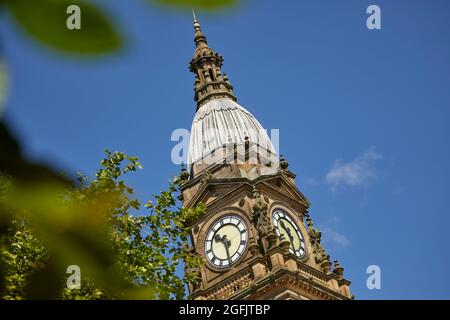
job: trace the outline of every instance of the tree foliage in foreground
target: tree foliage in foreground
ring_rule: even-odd
[[[194,272],[180,272],[180,267],[184,264],[188,270],[194,270],[203,262],[189,250],[184,250],[189,234],[186,222],[204,213],[203,205],[193,209],[187,209],[177,206],[178,178],[170,182],[168,190],[157,195],[143,206],[133,195],[133,189],[123,181],[123,176],[142,167],[137,158],[120,153],[107,151],[100,168],[93,179],[80,175],[76,186],[63,188],[63,192],[53,193],[53,203],[43,205],[41,200],[50,197],[44,190],[31,190],[38,195],[29,196],[14,179],[0,178],[0,216],[7,211],[10,219],[7,228],[0,240],[0,267],[1,271],[0,298],[5,299],[40,298],[52,298],[32,289],[42,285],[42,279],[59,288],[59,297],[67,299],[154,298],[165,299],[185,297],[185,284],[199,280]],[[65,270],[59,270],[70,263],[81,267],[81,289],[66,289],[65,284]],[[132,289],[145,289],[138,295],[127,296],[119,285],[115,286],[108,283],[111,276],[121,276]],[[99,239],[100,235],[87,231],[99,228],[105,221],[107,226],[106,239]],[[105,260],[97,262],[108,269],[114,268],[114,272],[107,270],[110,278],[105,277],[92,259]],[[71,207],[77,216],[79,211],[87,213],[80,219],[66,219],[60,215],[72,215]],[[50,217],[36,218],[44,209],[51,212]],[[101,246],[104,242],[108,244],[110,251]],[[51,227],[46,225],[47,218],[51,221]],[[67,256],[67,250],[73,250],[71,254]],[[114,266],[110,266],[110,261],[114,261]]]

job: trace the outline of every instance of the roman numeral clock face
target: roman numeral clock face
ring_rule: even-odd
[[[272,217],[273,222],[276,232],[279,237],[283,235],[285,239],[289,241],[291,245],[290,246],[289,251],[293,254],[300,258],[305,256],[305,246],[304,239],[301,233],[299,228],[291,217],[282,210],[274,210]]]
[[[236,263],[243,254],[248,242],[248,229],[243,219],[237,216],[226,216],[219,219],[209,230],[205,242],[205,255],[209,263],[216,268],[226,268]]]

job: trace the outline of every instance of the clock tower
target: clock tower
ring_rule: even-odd
[[[274,146],[267,133],[253,115],[238,103],[228,76],[222,72],[223,57],[210,48],[194,14],[194,38],[196,49],[189,66],[191,72],[195,74],[194,97],[197,105],[191,131],[187,169],[182,168],[181,200],[187,208],[203,203],[208,207],[203,216],[190,223],[193,252],[204,259],[204,264],[196,270],[190,270],[197,273],[201,281],[189,286],[190,296],[194,299],[351,299],[350,282],[344,278],[344,270],[337,260],[331,261],[321,242],[321,234],[316,228],[308,211],[310,203],[295,184],[295,174],[289,170],[288,162],[281,156],[277,155]]]

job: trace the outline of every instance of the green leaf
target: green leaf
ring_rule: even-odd
[[[140,208],[140,201],[129,196],[128,190],[133,190],[121,179],[127,172],[126,167],[135,169],[138,159],[119,152],[108,152],[93,180],[84,178],[80,185],[69,186],[47,179],[26,179],[19,173],[28,172],[28,177],[35,171],[36,167],[20,166],[16,171],[12,163],[0,161],[0,169],[5,168],[9,176],[0,177],[0,298],[9,299],[34,298],[58,298],[67,277],[66,268],[73,263],[80,267],[82,274],[82,288],[78,291],[63,289],[63,299],[155,298],[164,299],[183,298],[186,284],[197,280],[199,267],[204,262],[186,242],[190,233],[185,220],[205,213],[205,205],[187,209],[178,207],[176,200],[180,190],[178,184],[170,184],[168,191],[162,191],[147,203],[148,214],[131,215],[129,210]],[[21,161],[20,149],[13,138],[0,140],[9,142],[0,149],[0,154],[12,154]],[[183,262],[189,269],[183,278],[176,270]],[[6,130],[4,137],[10,137]]]
[[[6,2],[6,5],[12,13],[14,17],[24,30],[40,42],[52,48],[71,53],[86,55],[95,55],[104,54],[119,49],[122,45],[122,40],[110,20],[106,17],[94,6],[83,0],[11,0]],[[81,30],[68,30],[66,22],[70,15],[66,12],[69,5],[78,5],[81,10]]]
[[[5,121],[0,119],[0,154],[2,155],[0,158],[0,173],[5,173],[19,180],[23,180],[29,182],[33,180],[42,182],[47,181],[56,181],[64,183],[68,183],[68,181],[64,178],[43,165],[29,161],[23,157],[19,141],[14,137]]]
[[[208,10],[221,9],[232,6],[236,3],[236,0],[155,0],[156,4],[166,5],[174,7],[181,7],[199,9],[204,9]]]

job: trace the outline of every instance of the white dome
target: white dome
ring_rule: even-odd
[[[253,115],[233,100],[227,98],[211,99],[200,107],[195,116],[192,125],[188,157],[188,163],[192,164],[206,156],[218,148],[233,142],[238,145],[243,144],[247,136],[250,143],[255,143],[274,154],[275,152],[273,145],[267,133]]]

